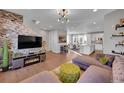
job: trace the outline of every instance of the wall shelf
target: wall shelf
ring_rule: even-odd
[[[115,25],[115,30],[117,31],[121,31],[117,29],[121,28],[124,28],[124,19],[120,19],[120,23]],[[117,37],[121,37],[118,39],[122,39],[120,38],[124,37],[124,32],[122,31],[116,34],[112,34],[112,37],[111,38]],[[115,45],[115,47],[123,47],[124,45],[124,41],[120,41],[122,42],[117,42]],[[120,52],[115,51],[117,50],[112,50],[112,53],[115,54],[124,55],[124,53],[122,49]]]
[[[124,35],[112,35],[112,37],[124,37]]]
[[[124,46],[124,44],[115,44],[116,48],[118,46]]]
[[[124,52],[115,52],[113,49],[112,52],[114,54],[124,55]]]
[[[124,27],[124,25],[117,24],[115,27],[115,31],[116,30],[119,28],[120,28]]]

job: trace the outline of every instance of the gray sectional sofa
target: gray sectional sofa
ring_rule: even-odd
[[[116,56],[114,61],[113,64],[112,68],[108,66],[100,64],[99,63],[98,61],[90,57],[86,56],[80,56],[76,58],[76,60],[80,60],[81,62],[81,59],[83,63],[84,61],[88,63],[86,64],[90,64],[90,65],[83,74],[82,74],[77,82],[78,83],[104,83],[117,82],[121,83],[119,82],[124,82],[124,57]],[[55,73],[51,71],[46,71],[42,72],[38,73],[40,74],[36,74],[36,75],[22,81],[20,82],[23,83],[61,83],[61,82]]]
[[[21,83],[60,83],[61,82],[54,73],[48,71],[44,71],[42,72],[41,72],[35,75],[20,82]]]
[[[98,66],[91,65],[83,74],[79,79],[77,82],[78,83],[109,83],[113,81],[111,81],[112,79],[112,71],[104,68],[102,68]]]
[[[92,65],[92,66],[89,67],[83,74],[83,76],[82,74],[77,82],[78,83],[110,83],[112,79],[111,75],[112,77],[112,75],[111,71],[97,66]],[[55,73],[54,73],[50,71],[45,71],[41,72],[35,75],[20,82],[21,83],[61,83],[61,82]]]

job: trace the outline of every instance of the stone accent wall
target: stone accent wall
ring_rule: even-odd
[[[4,10],[0,10],[0,18],[8,19],[14,22],[23,23],[23,16],[18,14],[14,13]]]
[[[39,48],[31,49],[24,49],[18,50],[18,35],[23,35],[38,36],[42,36],[38,34],[33,31],[28,27],[23,24],[18,22],[14,22],[8,19],[0,18],[0,36],[1,40],[0,38],[0,44],[2,44],[3,39],[6,38],[9,40],[9,44],[11,51],[15,52],[19,52],[28,53],[31,51],[39,51],[39,49],[40,49],[42,48],[37,49]]]

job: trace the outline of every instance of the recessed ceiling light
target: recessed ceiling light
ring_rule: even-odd
[[[93,9],[93,12],[97,12],[99,10],[97,9]]]
[[[96,22],[93,22],[93,24],[96,24]]]
[[[60,23],[65,23],[63,21]]]
[[[40,21],[39,20],[32,20],[32,23],[33,21],[36,25],[40,24]]]

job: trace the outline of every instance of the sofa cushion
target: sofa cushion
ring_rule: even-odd
[[[20,82],[21,83],[60,83],[60,82],[56,75],[51,72],[47,71],[42,71],[44,72],[41,72],[35,75]]]
[[[107,69],[92,65],[91,65],[83,74],[80,78],[77,83],[108,83],[112,81],[112,71],[111,71]]]
[[[112,68],[113,74],[113,82],[116,83],[124,83],[124,61],[122,57],[116,56],[114,61],[113,64]]]
[[[99,61],[92,57],[85,55],[81,55],[83,56],[79,56],[73,59],[72,60],[74,64],[76,60],[77,61],[79,62],[77,63],[88,65],[88,66],[93,65],[99,66],[110,70],[112,69],[108,66],[101,64]],[[79,67],[81,67],[80,64]]]
[[[74,61],[73,59],[73,63],[79,66],[80,66],[81,69],[85,70],[91,65],[88,65],[82,62],[82,63],[79,61]]]
[[[100,58],[106,57],[108,60],[105,64],[106,65],[112,67],[112,64],[114,60],[115,56],[114,55],[106,54],[96,54],[96,58],[99,62]]]
[[[105,54],[96,54],[96,59],[99,60],[100,58],[105,56]]]

